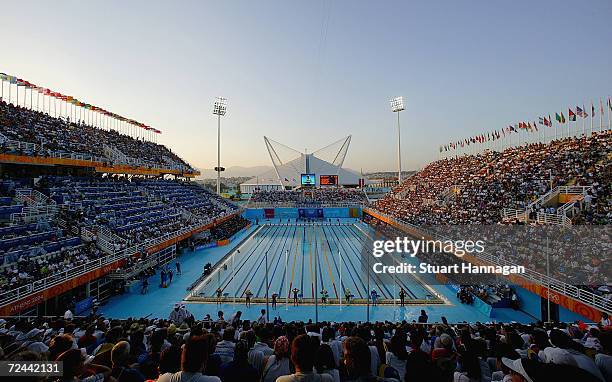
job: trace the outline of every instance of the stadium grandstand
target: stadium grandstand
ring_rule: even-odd
[[[610,4],[589,3],[588,12],[575,12],[570,23],[558,23],[569,7],[536,2],[468,5],[448,0],[444,5],[398,1],[387,5],[382,18],[380,3],[323,1],[278,4],[261,2],[104,3],[100,10],[67,2],[3,3],[3,64],[12,74],[0,73],[0,381],[81,382],[612,382],[612,97],[576,103],[575,99],[609,90]],[[114,110],[26,80],[11,70],[21,70],[34,78],[52,75],[69,87],[95,87],[91,100],[107,98],[123,109]],[[498,122],[517,110],[526,114],[562,101],[573,104],[510,124]],[[391,89],[403,89],[410,98],[379,99]],[[571,55],[550,43],[579,46],[583,54]],[[499,20],[520,20],[531,27],[503,28]],[[220,90],[204,118],[202,100],[212,99]]]
[[[506,380],[516,374],[527,375],[535,381],[555,374],[554,380],[610,381],[611,335],[608,314],[612,312],[609,249],[611,130],[439,159],[413,174],[378,201],[370,202],[363,177],[342,167],[351,137],[312,153],[281,161],[281,147],[264,138],[274,167],[271,184],[253,188],[252,180],[243,184],[251,194],[244,210],[191,181],[198,172],[164,146],[131,134],[58,117],[1,101],[2,177],[0,184],[0,311],[0,345],[4,359],[63,360],[65,377],[116,378],[127,372],[135,380],[171,380],[173,373],[197,373],[230,381],[235,374],[252,380],[282,381],[312,368],[325,379],[340,381],[356,376],[394,380]],[[369,270],[369,253],[376,239],[412,238],[444,239],[461,237],[463,227],[496,241],[486,252],[458,258],[454,249],[441,255],[424,251],[417,259],[436,266],[464,263],[499,266],[520,265],[528,269],[521,275],[494,274],[476,278],[459,275],[383,276]],[[536,258],[541,249],[539,227],[563,228],[566,236],[550,259]],[[572,228],[598,227],[589,245],[569,239]],[[199,358],[196,370],[178,360]],[[513,229],[503,240],[499,226]],[[503,246],[519,241],[521,248]],[[405,261],[403,254],[390,261]]]
[[[205,375],[228,380],[239,374],[244,379],[280,380],[305,367],[341,381],[354,374],[409,380],[425,375],[445,380],[477,373],[485,380],[508,378],[516,371],[535,376],[561,373],[557,379],[609,380],[610,337],[608,313],[612,311],[609,255],[568,242],[584,259],[556,256],[545,262],[534,259],[538,243],[527,245],[539,227],[603,226],[597,238],[605,243],[609,239],[611,130],[441,159],[410,176],[381,199],[370,203],[362,177],[341,168],[351,137],[336,143],[334,159],[326,162],[321,151],[282,162],[276,148],[265,138],[275,169],[275,186],[253,187],[246,211],[189,180],[198,173],[169,149],[151,141],[13,105],[2,101],[0,112],[2,146],[0,291],[2,347],[6,359],[62,360],[80,375],[114,376],[123,369],[136,379],[171,379],[171,373],[189,372],[178,358],[202,357]],[[459,275],[403,280],[359,273],[360,251],[372,247],[374,238],[424,237],[445,238],[461,235],[460,227],[482,227],[489,238],[499,234],[497,226],[528,228],[511,234],[523,247],[509,250],[498,242],[488,252],[461,259],[474,264],[521,265],[529,270],[520,276],[488,275],[476,279]],[[441,267],[460,262],[453,250],[442,256],[422,253],[419,259]],[[139,300],[166,299],[156,308],[141,308]],[[367,308],[367,323],[354,321],[359,306]],[[528,307],[539,294],[547,302],[546,309]],[[238,304],[258,312],[250,319],[242,317]],[[315,306],[315,318],[301,319],[307,306]],[[330,272],[331,278],[317,278],[318,266]],[[469,315],[482,321],[470,324],[458,322]],[[212,251],[204,260],[184,256]],[[521,321],[496,325],[494,317]],[[331,319],[319,320],[318,304]],[[343,322],[336,319],[343,309],[350,315]],[[313,359],[304,361],[296,355],[308,353]],[[276,313],[276,304],[285,305],[284,313]],[[310,257],[310,276],[303,259]],[[427,315],[434,305],[439,315]],[[160,286],[149,286],[159,276]],[[157,318],[144,317],[149,309]],[[70,348],[84,348],[73,355]],[[232,310],[225,320],[223,310]]]

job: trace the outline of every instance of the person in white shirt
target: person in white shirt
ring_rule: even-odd
[[[261,325],[265,324],[267,322],[266,315],[266,311],[265,309],[261,309],[261,314],[257,320],[257,323]]]
[[[70,309],[69,309],[65,311],[64,315],[64,319],[67,320],[71,320],[75,317],[74,316]]]
[[[187,313],[185,309],[181,309],[181,307],[179,303],[175,303],[174,306],[173,310],[170,312],[169,319],[172,322],[177,326],[182,324],[187,317]]]

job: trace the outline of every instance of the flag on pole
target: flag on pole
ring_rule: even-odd
[[[562,112],[560,116],[557,112],[556,115],[556,119],[559,123],[564,124],[565,122],[565,118]]]
[[[586,114],[583,109],[581,109],[578,105],[576,108],[576,114],[581,117],[586,118],[587,115]]]
[[[591,102],[591,117],[594,117],[595,115],[595,110],[593,102]]]
[[[569,111],[568,116],[569,121],[576,121],[576,115],[571,109],[570,107]]]

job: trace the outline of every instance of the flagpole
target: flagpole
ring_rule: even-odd
[[[593,126],[594,108],[593,102],[591,99],[591,105],[590,122],[590,135],[594,134],[593,133]]]
[[[585,112],[584,107],[584,103],[583,106],[583,115],[581,116],[582,118],[582,132],[583,136],[586,136],[585,125],[585,119],[584,114]]]
[[[610,130],[610,111],[612,111],[612,101],[610,101],[610,96],[608,96],[608,130]],[[603,127],[602,128],[603,130]]]

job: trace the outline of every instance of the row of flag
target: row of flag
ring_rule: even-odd
[[[439,147],[439,152],[450,151],[476,144],[481,144],[498,140],[510,135],[521,131],[530,132],[535,132],[539,131],[538,124],[548,127],[553,127],[553,120],[549,114],[548,117],[539,117],[539,123],[534,122],[520,122],[516,124],[508,126],[504,128],[466,138],[462,140],[458,140]],[[571,108],[568,109],[568,117],[567,120],[563,112],[559,113],[555,113],[555,119],[558,124],[564,124],[569,121],[576,121],[577,117],[586,118],[590,117],[592,118],[596,116],[595,107],[592,103],[590,113],[583,107],[576,106],[575,111]],[[612,100],[608,97],[607,104],[608,109],[612,111]],[[603,103],[600,99],[600,114],[604,115],[604,108]]]
[[[23,87],[32,91],[36,91],[44,96],[50,96],[71,104],[77,107],[81,107],[85,109],[90,110],[115,119],[119,121],[128,123],[154,133],[161,134],[161,131],[145,124],[116,114],[99,107],[83,102],[71,96],[64,95],[46,88],[38,86],[27,81],[4,73],[0,73],[0,80]]]

